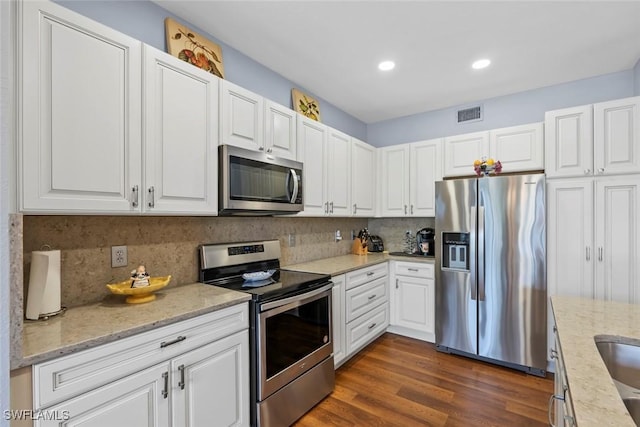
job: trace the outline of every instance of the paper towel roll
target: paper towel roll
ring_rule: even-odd
[[[61,253],[58,249],[49,251],[36,251],[32,252],[32,258],[29,281],[26,312],[25,316],[28,319],[37,320],[41,314],[45,314],[57,312],[61,309],[60,294],[60,265]]]

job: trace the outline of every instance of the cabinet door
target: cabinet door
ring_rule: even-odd
[[[144,46],[144,59],[145,141],[144,145],[145,185],[144,210],[153,213],[187,213],[212,215],[217,213],[217,154],[218,78],[187,63],[149,46]]]
[[[329,203],[329,213],[333,215],[348,216],[351,214],[351,152],[351,137],[333,129],[329,129],[328,136],[328,160],[326,165],[325,174],[327,181],[327,199]]]
[[[557,177],[577,177],[593,175],[593,110],[591,105],[577,107],[545,112],[545,151],[545,173],[548,178]]]
[[[640,237],[640,176],[602,178],[596,179],[596,279],[596,297],[600,299],[609,300],[632,304],[640,303]]]
[[[51,420],[39,419],[33,422],[35,427],[57,427],[61,425],[91,427],[131,426],[142,427],[169,427],[169,368],[168,364],[161,364],[131,375],[107,385],[45,409],[46,413],[55,413],[60,420]]]
[[[490,154],[493,159],[500,160],[505,172],[528,171],[544,170],[544,164],[543,123],[536,123],[499,129],[490,131]]]
[[[595,298],[594,264],[597,256],[596,250],[593,245],[594,231],[594,184],[592,178],[577,179],[547,180],[547,292],[549,297],[556,295],[573,296],[587,298]],[[548,347],[553,349],[553,311],[548,303]]]
[[[409,184],[409,159],[410,149],[408,144],[404,144],[382,148],[379,152],[381,166],[380,169],[380,214],[384,217],[401,217],[409,214],[408,198]]]
[[[208,426],[250,426],[249,411],[250,404],[249,391],[249,352],[248,331],[245,330],[194,350],[174,359],[171,364],[172,370],[173,426],[193,427]]]
[[[611,174],[640,173],[640,97],[629,98],[594,104],[594,124],[595,170],[596,174]]]
[[[352,216],[374,217],[375,213],[375,196],[376,182],[377,174],[373,172],[376,170],[376,149],[372,146],[356,139],[352,137],[351,177],[351,192]]]
[[[325,167],[327,156],[326,150],[327,146],[327,130],[326,126],[311,119],[299,115],[297,116],[298,148],[298,161],[303,162],[303,191],[304,211],[298,215],[311,215],[320,216],[328,214],[328,202],[326,198],[326,186]]]
[[[469,176],[474,174],[473,164],[476,159],[489,156],[489,132],[478,132],[448,137],[444,139],[444,177],[457,176]]]
[[[334,365],[336,368],[341,365],[346,356],[345,329],[346,325],[345,314],[345,274],[332,277],[333,286],[332,291],[332,315],[333,337],[333,343]]]
[[[21,209],[26,212],[78,212],[113,213],[139,212],[140,201],[135,198],[141,188],[141,46],[140,42],[53,3],[28,1],[19,3],[21,15],[20,37],[22,45],[21,90],[19,162]]]
[[[265,100],[265,142],[264,146],[267,152],[279,157],[294,160],[296,159],[297,138],[296,129],[296,115],[295,111],[269,100]]]
[[[393,325],[404,327],[427,333],[435,333],[435,318],[434,283],[433,279],[418,278],[402,276],[396,276],[394,305],[392,308],[393,313],[391,319]]]
[[[434,140],[410,144],[410,180],[409,184],[410,198],[410,203],[409,214],[421,217],[435,217],[435,182],[442,179],[442,159],[441,155],[442,139]]]
[[[263,150],[264,124],[264,113],[263,98],[258,95],[232,83],[226,80],[221,80],[220,111],[220,144],[227,144],[254,150]]]

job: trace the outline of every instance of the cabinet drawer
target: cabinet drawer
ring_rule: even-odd
[[[346,274],[346,290],[350,289],[379,278],[387,276],[388,272],[388,262],[383,263],[353,271]]]
[[[350,289],[346,293],[346,321],[349,322],[369,311],[374,307],[380,304],[381,301],[387,301],[387,278],[383,277],[370,282],[358,287]]]
[[[40,409],[111,382],[193,349],[234,333],[248,328],[248,304],[244,303],[156,329],[62,357],[48,362],[33,365],[34,397],[34,409]]]
[[[395,262],[395,274],[405,276],[420,278],[434,279],[434,272],[435,268],[434,264],[428,263],[417,263],[399,262]]]
[[[389,313],[388,304],[384,303],[383,304],[352,322],[347,325],[347,354],[351,355],[367,344],[376,337],[385,331],[389,321]]]

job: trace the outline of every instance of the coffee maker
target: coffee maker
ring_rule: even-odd
[[[432,228],[423,228],[417,232],[416,239],[417,253],[424,256],[435,256],[435,230]]]

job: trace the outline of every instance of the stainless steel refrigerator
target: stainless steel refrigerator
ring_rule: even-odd
[[[438,350],[460,354],[504,365],[542,376],[546,375],[547,359],[546,355],[547,341],[546,336],[547,304],[545,254],[545,174],[531,174],[441,181],[436,183],[436,341]]]

